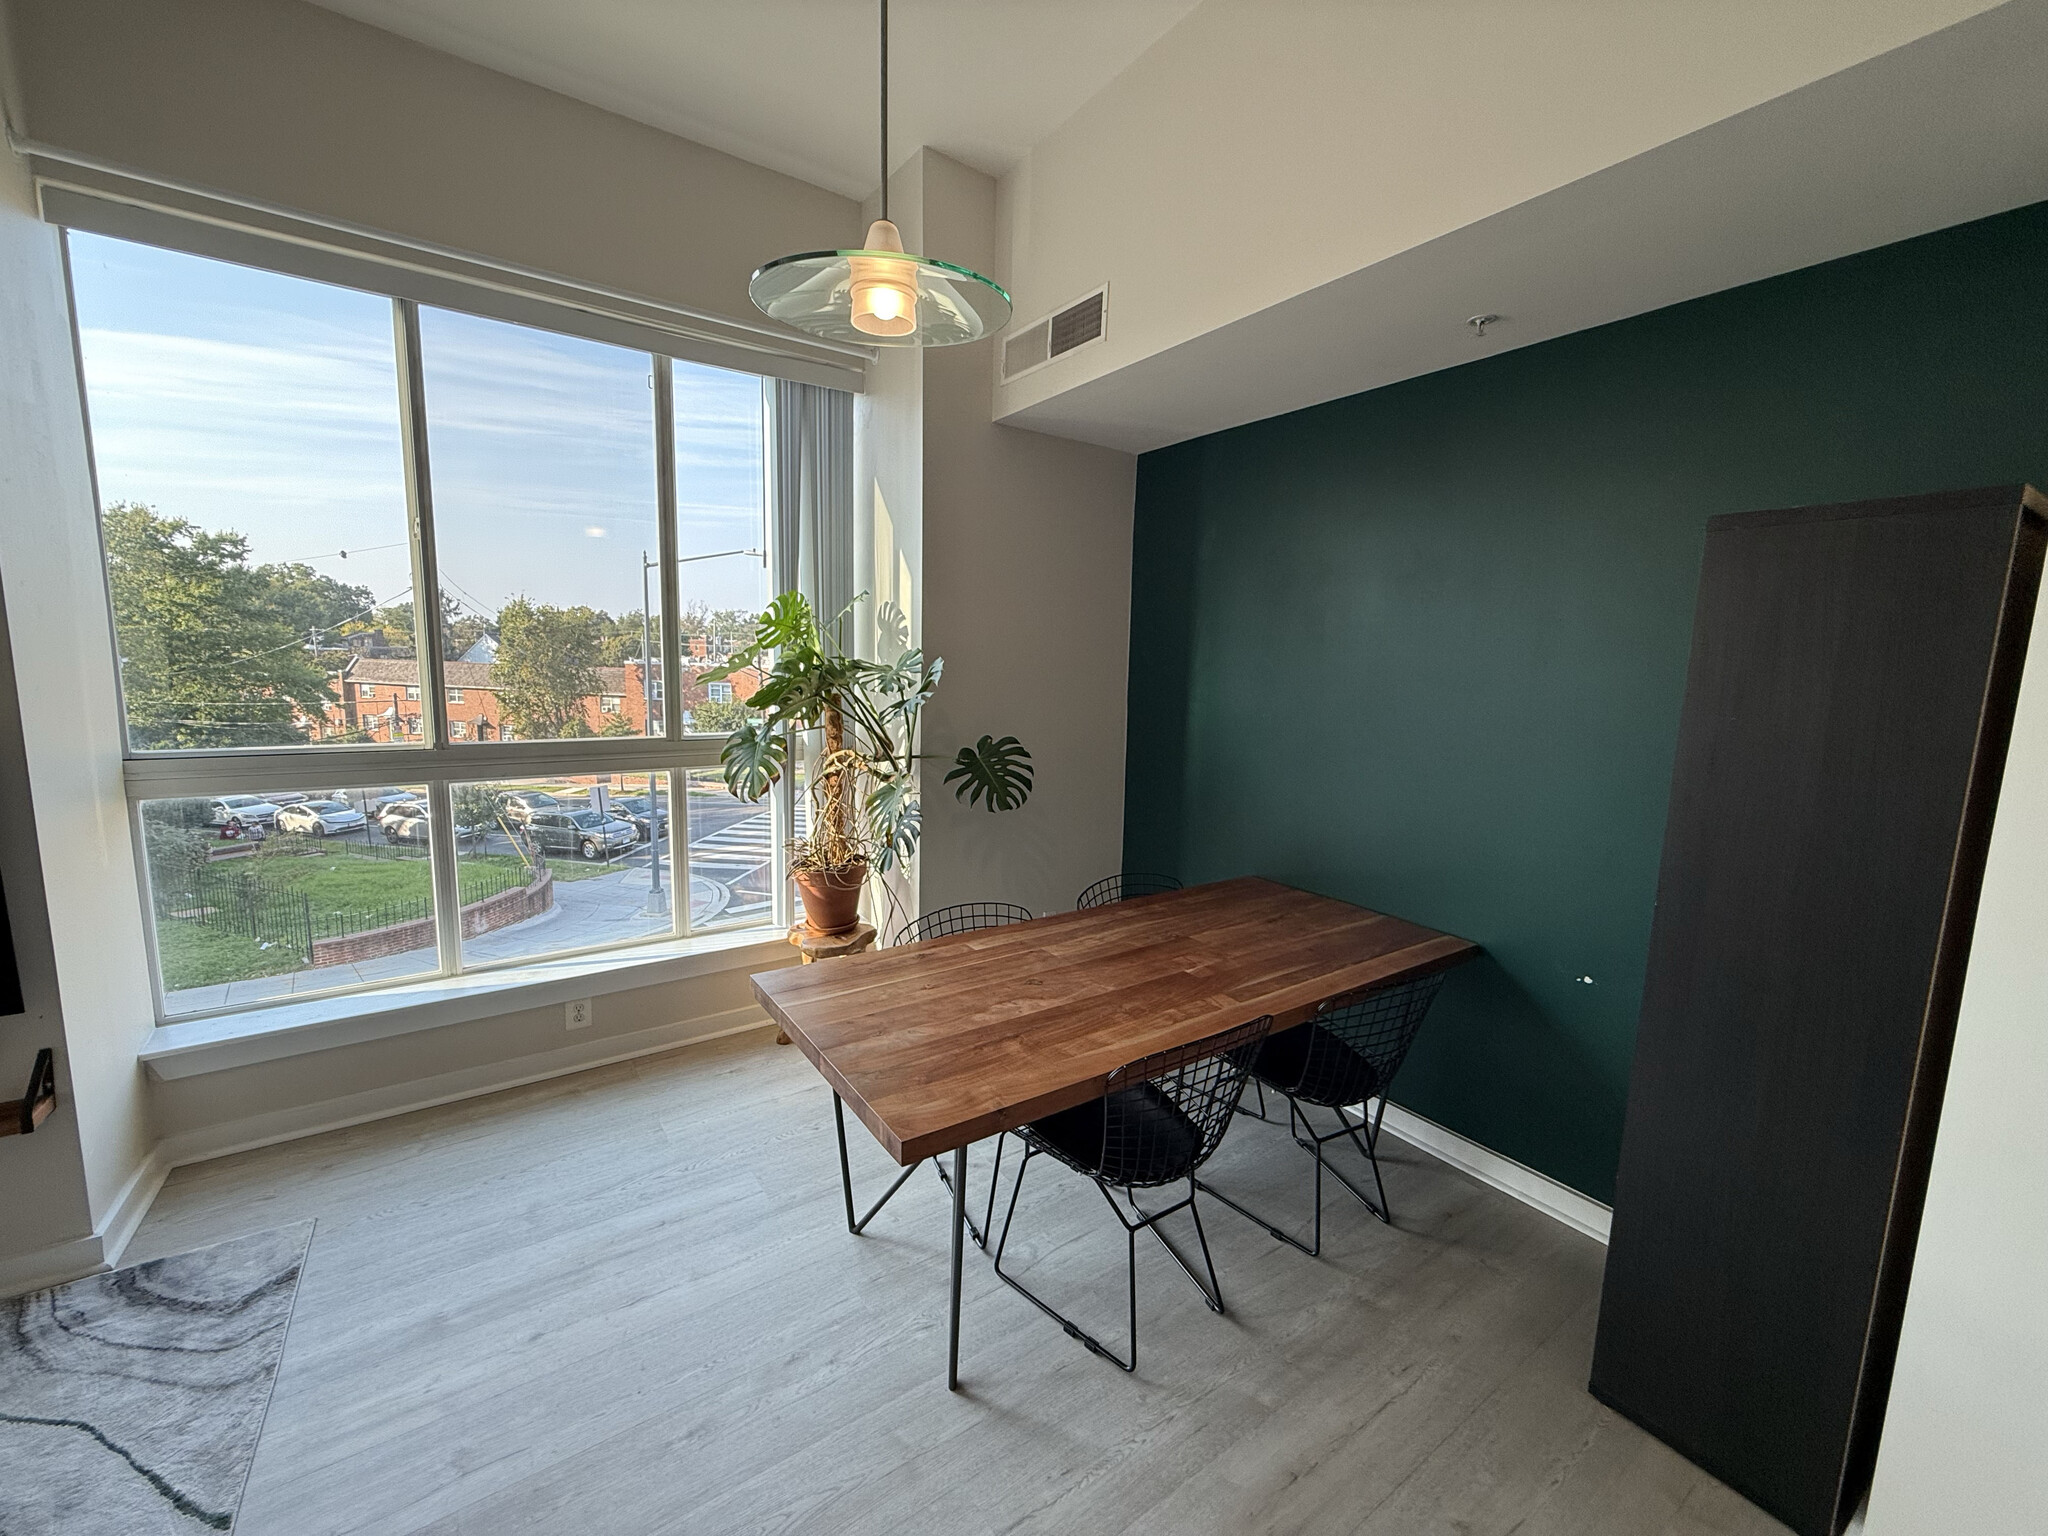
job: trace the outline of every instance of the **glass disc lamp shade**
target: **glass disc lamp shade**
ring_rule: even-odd
[[[864,249],[806,252],[779,258],[756,270],[748,287],[753,302],[767,316],[827,341],[867,345],[936,347],[976,341],[1001,329],[1010,320],[1010,297],[994,281],[965,267],[904,251],[899,231],[887,217],[887,0],[881,2],[882,120],[882,217],[869,226]]]
[[[941,346],[971,342],[1002,329],[1012,312],[1009,297],[999,285],[972,270],[932,258],[902,252],[895,226],[884,219],[870,226],[866,249],[804,253],[780,258],[754,272],[749,294],[766,315],[826,340],[872,345]]]

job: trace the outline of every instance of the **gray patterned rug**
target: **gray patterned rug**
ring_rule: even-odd
[[[0,1302],[0,1532],[8,1536],[154,1536],[231,1530],[267,1410],[313,1224],[307,1221]]]

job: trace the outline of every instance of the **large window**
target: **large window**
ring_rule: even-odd
[[[700,684],[747,637],[768,595],[761,379],[555,333],[74,231],[67,235],[129,749],[128,782],[164,1017],[182,1017],[612,946],[771,923],[779,916],[781,808],[733,802],[715,773],[719,738],[746,716],[754,676]]]

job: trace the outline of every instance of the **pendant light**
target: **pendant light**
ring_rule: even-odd
[[[961,266],[904,251],[899,232],[888,216],[888,0],[880,0],[881,217],[870,226],[863,249],[805,252],[771,261],[753,273],[748,290],[757,307],[770,317],[825,340],[868,345],[937,347],[972,342],[1001,329],[1011,316],[1010,296],[988,277]]]

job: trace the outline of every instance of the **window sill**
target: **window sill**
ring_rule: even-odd
[[[502,1014],[723,971],[765,969],[797,959],[781,932],[750,929],[596,954],[582,954],[461,976],[425,978],[384,989],[157,1026],[138,1055],[155,1077],[168,1080],[200,1075]]]

